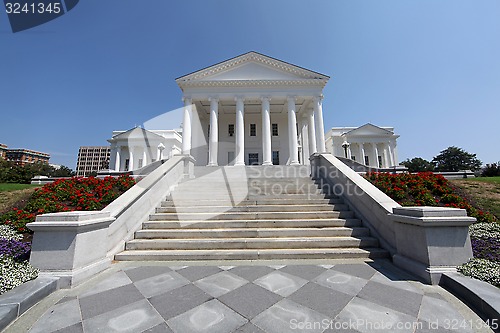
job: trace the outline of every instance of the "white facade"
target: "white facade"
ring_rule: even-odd
[[[310,155],[315,152],[326,152],[324,134],[322,107],[322,91],[329,77],[255,52],[250,52],[182,77],[175,80],[183,92],[183,98],[185,105],[183,127],[182,152],[194,156],[196,165],[268,165],[275,164],[287,165],[308,164]]]
[[[109,168],[116,171],[127,171],[139,169],[155,161],[163,159],[167,159],[176,154],[180,154],[180,150],[182,138],[179,130],[147,130],[137,127],[127,131],[113,131],[112,138],[107,141],[111,143],[111,150]]]
[[[394,127],[380,127],[370,124],[366,124],[360,127],[337,127],[330,129],[326,135],[326,143],[327,151],[334,155],[348,158],[370,167],[383,168],[398,166],[397,139],[399,135],[394,134]]]

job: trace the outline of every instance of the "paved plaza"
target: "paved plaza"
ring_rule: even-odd
[[[422,284],[395,267],[387,260],[371,261],[327,261],[289,262],[285,265],[279,262],[249,263],[236,265],[202,265],[176,266],[172,263],[116,263],[112,268],[76,288],[57,291],[28,311],[5,331],[8,332],[150,332],[266,332],[270,333],[291,332],[489,332],[473,312],[441,287]]]

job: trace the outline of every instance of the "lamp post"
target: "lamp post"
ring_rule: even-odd
[[[345,140],[342,144],[342,148],[344,149],[345,157],[346,158],[348,158],[348,148],[350,147],[350,143],[346,141]]]

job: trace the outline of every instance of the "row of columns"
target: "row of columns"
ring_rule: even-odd
[[[372,157],[374,162],[369,163],[378,167],[381,167],[378,162],[379,151],[377,145],[379,143],[375,143],[354,143],[359,145],[359,153],[362,160],[359,162],[363,164],[365,163],[364,159],[366,155],[365,145],[371,145],[372,149]],[[382,143],[383,147],[383,160],[386,167],[395,165],[395,162],[392,145],[387,143]],[[352,156],[351,147],[350,145],[347,149],[348,158],[350,159]]]
[[[121,163],[121,154],[122,146],[117,146],[116,149],[115,161],[114,170],[119,171],[120,171]],[[129,166],[129,170],[134,170],[134,148],[136,147],[131,146],[133,147],[128,147]],[[156,160],[160,160],[163,159],[163,152],[165,148],[165,146],[161,142],[157,147],[157,149]],[[148,164],[147,161],[147,148],[143,148],[142,153],[142,158],[143,162],[141,167],[143,167]]]
[[[307,115],[309,150],[310,155],[317,152],[326,152],[322,108],[322,96],[315,96],[313,99],[313,111]],[[271,129],[270,110],[270,103],[271,97],[267,96],[261,96],[262,108],[262,133],[263,165],[272,165]],[[287,96],[289,148],[290,154],[290,165],[299,165],[298,152],[296,106],[295,101],[295,96]],[[245,165],[244,158],[244,96],[235,96],[236,108],[235,165]],[[210,97],[210,118],[209,153],[208,166],[217,166],[218,150],[218,105],[219,99],[216,97]],[[182,148],[182,154],[190,155],[192,146],[192,99],[185,96],[184,101]]]

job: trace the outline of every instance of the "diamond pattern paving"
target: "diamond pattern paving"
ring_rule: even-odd
[[[446,320],[467,320],[462,316],[467,309],[457,301],[450,302],[441,287],[424,285],[408,280],[408,276],[391,265],[389,261],[384,260],[373,263],[338,264],[330,265],[217,266],[146,266],[132,267],[128,264],[117,264],[112,271],[74,290],[60,291],[60,298],[31,326],[31,332],[214,332],[218,333],[233,332],[277,333],[282,332],[447,332]],[[452,332],[475,332],[472,328],[461,327]],[[15,332],[17,322],[5,332]],[[397,323],[405,323],[406,327],[397,327]],[[468,317],[475,316],[469,309]],[[27,320],[24,315],[18,322]]]

